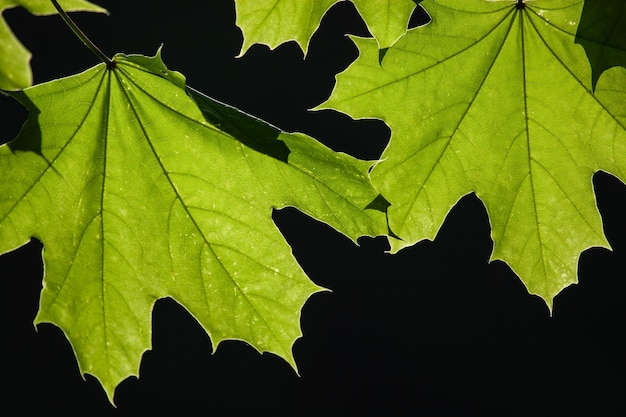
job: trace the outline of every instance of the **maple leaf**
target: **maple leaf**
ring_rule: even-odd
[[[377,44],[371,40],[354,38],[361,55],[347,70],[337,76],[337,85],[329,100],[319,108],[335,108],[357,118],[381,118],[391,127],[392,139],[372,174],[372,181],[391,204],[388,212],[390,229],[402,240],[391,239],[393,252],[423,239],[433,239],[450,209],[463,195],[473,192],[483,201],[489,216],[494,247],[491,260],[504,260],[523,281],[529,291],[544,298],[551,309],[553,296],[576,280],[579,253],[592,246],[607,247],[590,177],[600,169],[626,180],[626,69],[617,66],[602,74],[594,95],[590,65],[581,46],[574,43],[583,1],[563,0],[520,2],[472,0],[423,1],[432,18],[432,23],[410,31],[389,50],[380,64]]]
[[[188,97],[183,76],[166,68],[158,54],[154,57],[116,55],[114,69],[101,64],[78,75],[35,86],[12,94],[28,107],[31,115],[16,140],[0,147],[0,254],[19,247],[35,236],[44,243],[45,274],[40,308],[35,321],[54,323],[64,331],[76,354],[81,371],[97,376],[112,401],[115,386],[128,375],[137,375],[141,354],[150,347],[150,313],[157,298],[171,297],[185,307],[207,331],[215,346],[224,339],[243,339],[260,351],[276,352],[295,367],[291,346],[300,335],[299,319],[301,307],[310,295],[321,290],[306,277],[271,218],[272,208],[294,206],[353,238],[387,233],[385,213],[366,207],[379,196],[367,178],[371,163],[334,152],[306,135],[285,133],[272,126],[191,90]]]
[[[244,40],[240,54],[244,54],[252,44],[259,43],[266,44],[272,49],[285,42],[295,40],[306,54],[310,39],[319,26],[323,15],[335,4],[344,0],[236,0],[236,24],[242,29]],[[416,6],[414,0],[352,0],[381,49],[387,48],[395,43],[400,37],[406,33],[409,20],[412,13]]]
[[[55,14],[57,11],[52,3],[48,0],[0,0],[0,89],[9,90],[15,90],[25,88],[32,84],[32,75],[29,63],[31,56],[30,52],[22,45],[12,32],[2,16],[4,10],[16,7],[23,7],[31,13],[38,16]],[[106,13],[105,9],[84,0],[60,0],[59,2],[66,11],[84,11]]]

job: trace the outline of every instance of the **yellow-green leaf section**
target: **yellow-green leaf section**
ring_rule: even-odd
[[[151,312],[157,298],[171,297],[185,307],[207,331],[215,346],[224,339],[243,339],[260,351],[276,352],[295,367],[291,347],[300,334],[300,310],[309,296],[320,290],[303,272],[271,218],[273,208],[294,206],[356,240],[357,236],[386,234],[387,229],[385,212],[365,208],[379,196],[367,177],[371,163],[332,151],[306,135],[289,134],[192,90],[188,96],[183,75],[168,70],[158,55],[154,58],[116,55],[114,70],[101,64],[78,75],[39,85],[14,94],[30,111],[30,116],[16,140],[0,147],[0,254],[25,244],[33,236],[44,243],[45,274],[37,323],[50,322],[62,328],[75,351],[81,371],[98,377],[112,401],[116,385],[130,375],[137,375],[142,352],[150,348]]]
[[[434,238],[449,210],[464,195],[474,191],[487,207],[494,244],[492,259],[503,259],[520,277],[530,292],[542,296],[551,308],[553,297],[563,288],[577,281],[578,260],[582,251],[593,246],[608,247],[592,188],[592,175],[602,169],[626,182],[626,69],[615,67],[601,75],[594,94],[590,65],[582,47],[574,42],[583,4],[582,0],[555,0],[519,2],[474,0],[429,0],[421,3],[431,14],[433,23],[411,30],[392,47],[379,64],[378,45],[369,39],[354,39],[361,53],[357,61],[337,78],[337,87],[323,107],[337,109],[358,118],[381,118],[391,127],[392,139],[372,174],[372,182],[389,201],[389,225],[400,240],[392,239],[393,252],[421,240]]]
[[[241,28],[244,38],[241,54],[245,53],[253,44],[258,43],[268,45],[272,49],[285,42],[294,40],[306,54],[310,39],[319,26],[323,16],[333,5],[344,0],[236,0],[236,24]],[[409,19],[417,4],[412,0],[351,0],[358,10],[381,49],[389,47],[406,32]]]

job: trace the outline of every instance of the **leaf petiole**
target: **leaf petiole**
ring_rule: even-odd
[[[59,4],[57,0],[51,0],[51,1],[59,13],[61,17],[68,26],[90,51],[96,55],[100,60],[106,64],[108,69],[112,70],[116,66],[115,62],[105,55],[82,31],[62,8]]]

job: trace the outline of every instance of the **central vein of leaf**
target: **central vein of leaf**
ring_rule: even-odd
[[[107,304],[105,298],[106,287],[105,276],[105,240],[104,213],[106,188],[107,168],[108,133],[110,118],[110,112],[111,88],[111,71],[106,71],[106,75],[107,80],[105,84],[105,104],[103,108],[103,117],[102,115],[104,129],[103,136],[103,150],[101,195],[100,206],[100,233],[101,255],[101,303],[103,327],[104,346],[108,346],[107,338],[106,311]]]
[[[524,99],[524,113],[528,166],[528,173],[531,191],[531,196],[533,203],[533,214],[535,218],[535,222],[537,233],[537,237],[539,244],[539,249],[541,253],[540,257],[540,261],[543,272],[542,274],[544,278],[547,277],[545,260],[544,247],[536,198],[536,193],[533,172],[533,159],[531,145],[531,138],[529,124],[528,93],[527,89],[528,85],[526,67],[526,55],[525,30],[524,19],[522,16],[519,20],[521,39],[521,51]],[[549,294],[548,281],[544,279],[544,292]]]

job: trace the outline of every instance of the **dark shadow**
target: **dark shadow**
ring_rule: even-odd
[[[599,171],[594,174],[593,179],[594,189],[596,196],[598,208],[602,216],[603,227],[607,238],[614,251],[626,250],[626,242],[625,238],[626,232],[626,218],[624,214],[626,207],[624,203],[626,200],[626,185],[621,180],[607,172]]]
[[[278,139],[281,131],[277,128],[261,120],[247,114],[235,108],[222,103],[207,96],[192,88],[187,87],[187,92],[191,98],[195,101],[207,121],[216,127],[225,132],[248,147],[283,162],[287,163],[290,151],[286,144]]]
[[[614,66],[621,66],[626,67],[626,3],[622,0],[598,0],[585,2],[576,36],[576,43],[580,44],[585,50],[592,68],[592,84],[594,89],[602,72]]]
[[[7,143],[14,139],[17,135],[27,118],[28,114],[27,110],[18,102],[12,98],[5,92],[0,89],[0,145]]]
[[[389,48],[381,48],[383,49],[379,49],[379,55],[378,62],[379,60],[379,65],[382,65],[382,62],[385,56],[388,51]]]
[[[414,2],[418,5],[414,10],[409,20],[407,29],[411,29],[425,25],[431,21],[431,17],[427,12],[420,4],[421,0]]]
[[[380,193],[376,198],[365,207],[365,209],[370,209],[386,213],[388,208],[391,205]]]
[[[388,209],[392,204],[386,200],[381,194],[379,194],[364,208],[379,211],[386,214],[387,220],[387,224],[388,232],[387,230],[388,235],[399,240],[401,238],[394,233],[389,226],[388,217]]]
[[[19,101],[28,110],[29,114],[27,121],[22,127],[17,137],[8,143],[8,145],[12,152],[21,151],[30,151],[42,156],[41,149],[42,139],[41,130],[39,124],[39,114],[41,113],[38,107],[21,91],[15,91],[13,92],[8,92],[7,94]]]

